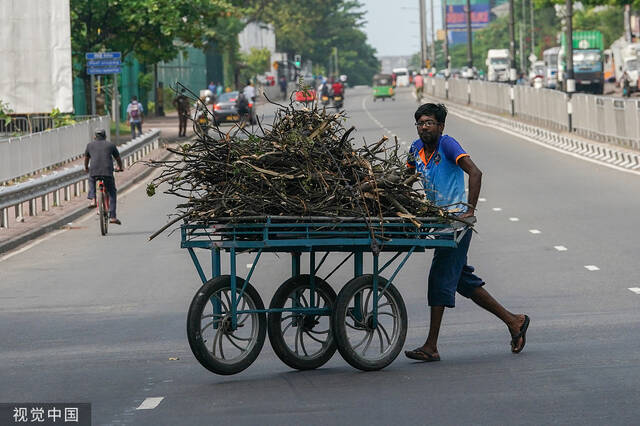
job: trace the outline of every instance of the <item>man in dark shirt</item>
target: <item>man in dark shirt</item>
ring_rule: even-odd
[[[118,167],[117,172],[123,171],[123,164],[119,152],[116,147],[112,142],[106,140],[106,134],[105,130],[101,129],[95,132],[95,140],[88,144],[85,151],[85,158],[84,163],[85,169],[89,174],[89,189],[88,198],[90,201],[89,208],[96,208],[96,180],[98,177],[102,178],[109,197],[109,209],[110,223],[121,225],[121,223],[116,214],[117,190],[115,185],[113,159],[116,160]]]
[[[179,119],[179,137],[186,137],[187,121],[190,111],[189,100],[185,93],[185,89],[183,88],[178,96],[174,99],[173,103],[177,110]]]

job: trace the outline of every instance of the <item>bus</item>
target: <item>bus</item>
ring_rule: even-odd
[[[409,86],[410,82],[409,77],[409,73],[408,68],[404,67],[405,68],[393,68],[392,71],[393,75],[395,75],[396,82],[396,86],[399,87],[404,87]]]

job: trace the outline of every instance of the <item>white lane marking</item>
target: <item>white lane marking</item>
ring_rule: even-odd
[[[252,263],[248,263],[247,265],[246,263],[246,268],[250,269],[253,265]]]
[[[165,397],[149,397],[144,400],[135,410],[155,409],[160,403],[164,398]]]
[[[493,209],[492,207],[492,210],[498,212],[498,211],[502,211],[502,208],[498,207],[494,207]]]
[[[539,234],[542,232],[539,230],[535,229],[531,229],[528,231],[532,234]]]
[[[35,240],[23,247],[17,250],[0,257],[0,262],[7,260],[16,255],[24,252],[52,238],[65,232],[69,231],[69,228],[65,228],[53,232]],[[155,170],[151,175],[130,187],[121,194],[118,194],[118,202],[120,203],[125,196],[139,188],[139,187],[148,183],[147,178],[151,179],[155,177],[154,175],[158,174],[162,171],[159,168],[156,172]],[[87,214],[84,216],[76,220],[76,224],[82,223],[96,216],[91,214]]]
[[[514,222],[518,222],[519,220],[519,218],[517,217],[511,217],[510,216],[509,221]]]
[[[628,288],[628,289],[636,294],[640,295],[640,287],[631,287],[633,288]]]
[[[565,251],[569,250],[564,246],[560,245],[556,246],[553,247],[558,251]]]
[[[0,258],[0,262],[7,260],[14,256],[24,252],[35,246],[56,236],[69,230],[65,228],[54,232],[37,239],[23,247],[15,251],[9,253],[1,257]]]
[[[487,201],[486,198],[479,198],[478,201],[481,202],[485,202]]]
[[[600,268],[594,265],[586,265],[584,266],[587,270],[592,271],[596,271],[600,270]]]

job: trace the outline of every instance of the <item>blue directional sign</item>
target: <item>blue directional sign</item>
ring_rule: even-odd
[[[87,60],[87,66],[90,67],[97,67],[114,66],[118,66],[122,65],[120,59],[103,59],[99,60]]]
[[[85,53],[85,57],[87,60],[102,59],[120,59],[121,57],[121,52],[93,52],[89,53]]]
[[[87,70],[87,74],[91,75],[92,74],[117,74],[121,73],[121,67],[119,66],[107,66],[103,67],[88,67]]]

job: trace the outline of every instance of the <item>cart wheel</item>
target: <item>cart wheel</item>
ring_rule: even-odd
[[[336,301],[332,317],[335,337],[340,354],[351,365],[356,368],[367,371],[379,370],[387,366],[397,357],[405,341],[407,330],[407,314],[404,302],[399,292],[393,285],[389,285],[385,292],[381,293],[388,280],[378,277],[378,289],[379,293],[377,326],[373,327],[373,275],[364,275],[355,278],[348,282],[340,292]]]
[[[266,313],[237,314],[237,328],[232,329],[231,306],[231,276],[225,275],[210,280],[201,287],[193,298],[189,309],[187,323],[187,334],[191,349],[197,360],[206,368],[215,373],[225,375],[236,374],[247,368],[256,359],[262,348],[266,335]],[[237,310],[263,310],[264,306],[262,300],[253,286],[247,284],[244,292],[238,301]],[[236,278],[237,293],[239,294],[244,284],[244,279]]]
[[[272,348],[278,357],[286,364],[294,369],[305,370],[318,368],[330,360],[336,350],[336,345],[331,328],[330,314],[318,315],[288,312],[270,312],[268,316],[268,332]],[[269,309],[277,309],[298,307],[305,308],[310,307],[310,275],[300,275],[287,280],[278,288],[271,301]],[[321,308],[332,308],[336,299],[336,293],[327,282],[315,276],[314,306]]]

